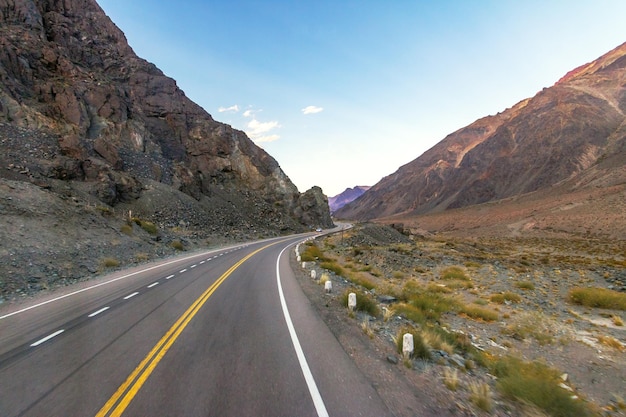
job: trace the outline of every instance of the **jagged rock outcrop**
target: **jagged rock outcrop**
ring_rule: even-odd
[[[553,86],[499,114],[483,118],[453,133],[419,157],[383,179],[358,199],[336,212],[336,217],[363,220],[402,214],[406,216],[438,212],[502,199],[552,187],[580,175],[591,168],[606,161],[614,161],[602,168],[609,175],[626,164],[626,45],[624,44],[600,58],[571,72]]]
[[[299,196],[295,210],[297,217],[303,219],[304,222],[312,227],[320,227],[329,228],[334,225],[329,212],[326,208],[328,205],[328,198],[323,193],[320,187],[315,186]]]
[[[172,79],[166,76],[152,64],[136,56],[122,33],[93,0],[0,0],[0,122],[25,129],[31,137],[42,135],[50,137],[46,157],[20,155],[24,161],[6,159],[6,164],[29,165],[29,174],[15,179],[45,182],[51,180],[81,181],[91,186],[91,193],[110,206],[138,199],[146,183],[156,182],[168,185],[200,201],[208,199],[229,201],[229,194],[245,196],[234,210],[263,212],[264,223],[255,226],[276,230],[297,230],[304,224],[325,222],[327,208],[317,207],[310,213],[303,213],[299,192],[272,157],[256,145],[242,132],[216,121],[202,108],[187,98]]]

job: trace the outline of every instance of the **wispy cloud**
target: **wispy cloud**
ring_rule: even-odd
[[[235,113],[239,111],[239,106],[235,104],[235,105],[228,107],[219,107],[218,110],[219,113],[229,112],[230,113]]]
[[[253,141],[257,143],[268,142],[272,142],[277,140],[281,137],[275,133],[270,133],[275,129],[282,127],[277,121],[261,122],[256,119],[252,119],[247,125],[246,133]]]
[[[254,114],[253,110],[249,110],[251,109],[247,110],[243,113],[244,118],[245,117],[253,117],[254,115]]]
[[[302,112],[304,115],[320,113],[324,110],[322,107],[312,106],[308,106],[304,108],[303,107]]]

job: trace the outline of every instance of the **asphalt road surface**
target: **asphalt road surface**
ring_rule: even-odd
[[[387,416],[391,414],[309,303],[295,279],[289,264],[295,245],[307,236],[301,235],[189,255],[127,270],[50,294],[17,306],[4,306],[0,312],[0,416],[308,416]]]

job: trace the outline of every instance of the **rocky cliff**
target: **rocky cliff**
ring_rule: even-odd
[[[117,257],[132,257],[132,241],[144,238],[120,233],[123,223],[132,217],[158,226],[157,236],[146,237],[149,245],[139,250],[155,254],[154,241],[182,240],[190,245],[193,239],[246,239],[332,226],[326,198],[317,186],[302,195],[272,157],[256,145],[242,132],[215,120],[204,110],[186,97],[175,81],[135,54],[120,31],[94,0],[0,0],[0,197],[12,204],[0,204],[4,224],[0,231],[5,247],[0,249],[0,262],[15,266],[14,274],[20,275],[19,262],[6,257],[20,255],[19,249],[36,229],[46,228],[40,236],[56,236],[48,227],[63,221],[71,227],[89,224],[99,231],[116,229],[115,238],[106,233],[102,243],[94,235],[88,239],[101,256],[105,256],[112,240],[126,248]],[[38,252],[50,251],[61,257],[63,245],[81,246],[81,234],[68,230],[67,242],[38,242]],[[34,200],[52,201],[57,210],[35,209],[40,204],[25,205],[16,200],[22,195]],[[16,234],[4,220],[10,219],[28,229],[28,222],[36,218],[39,222],[33,230]],[[55,274],[75,277],[81,272],[68,266],[67,270],[55,270]],[[48,275],[35,265],[31,275]],[[86,270],[93,272],[97,267],[86,261]],[[105,217],[93,219],[94,209]]]
[[[293,217],[300,197],[298,191],[272,157],[251,142],[244,133],[216,121],[205,111],[187,98],[172,79],[165,76],[158,68],[135,55],[122,33],[93,0],[0,0],[0,121],[21,127],[54,135],[58,143],[41,168],[30,169],[44,176],[93,182],[95,192],[105,204],[112,205],[138,197],[145,179],[166,184],[199,200],[225,189],[237,193],[246,192]],[[315,208],[322,217],[326,214],[325,208]]]
[[[401,214],[405,216],[439,212],[449,209],[469,206],[551,188],[566,180],[572,180],[592,168],[608,177],[617,171],[621,172],[626,163],[626,83],[626,43],[598,59],[569,73],[553,86],[499,114],[483,118],[453,133],[419,157],[383,179],[361,197],[337,212],[336,217],[364,220]],[[606,182],[615,185],[615,180]]]

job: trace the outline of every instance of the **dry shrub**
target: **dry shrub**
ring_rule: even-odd
[[[494,294],[490,297],[490,301],[495,302],[493,303],[503,304],[508,301],[508,302],[517,303],[521,301],[521,297],[519,295],[509,291],[506,291],[506,292],[498,294]]]
[[[456,368],[452,368],[446,367],[443,372],[444,380],[444,385],[452,391],[457,391],[459,384],[458,371]]]
[[[478,306],[479,305],[463,305],[460,309],[460,313],[461,313],[473,319],[477,320],[490,321],[495,321],[499,319],[499,315],[496,311]]]
[[[493,409],[493,403],[492,394],[489,385],[485,383],[477,382],[469,382],[470,396],[470,401],[475,405],[482,410],[489,412]]]
[[[551,344],[559,337],[565,340],[570,337],[569,330],[558,323],[549,317],[540,312],[534,311],[529,312],[522,312],[516,315],[506,327],[502,329],[502,333],[519,340],[524,340],[530,337],[534,338],[540,345]]]
[[[562,417],[577,416],[582,417],[589,416],[591,412],[584,403],[559,386],[561,372],[554,369],[540,362],[526,362],[516,357],[508,356],[499,359],[492,363],[491,368],[493,374],[498,377],[497,388],[505,397],[518,401],[524,404],[532,404],[554,417]]]
[[[597,337],[598,342],[604,345],[619,351],[622,352],[626,350],[624,345],[618,340],[615,338],[611,336],[605,336],[601,335]]]
[[[579,288],[571,289],[568,295],[569,301],[575,304],[591,307],[609,309],[626,310],[626,293],[622,293],[612,290],[601,288]]]

